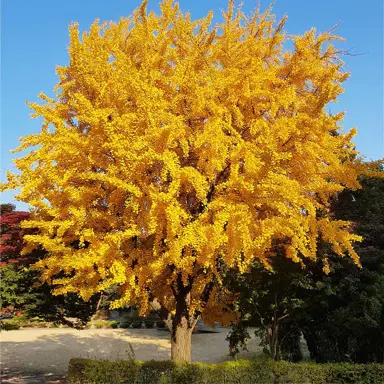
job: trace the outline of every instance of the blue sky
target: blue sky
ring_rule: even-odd
[[[40,128],[40,121],[30,119],[26,101],[34,101],[41,90],[50,96],[57,81],[55,66],[67,64],[68,24],[73,21],[79,21],[81,30],[87,30],[95,18],[117,21],[121,16],[127,16],[140,4],[140,0],[69,0],[63,1],[41,0],[28,1],[22,0],[4,0],[2,4],[1,79],[1,178],[3,182],[6,169],[12,169],[12,154],[8,151],[18,146],[18,141],[21,136],[38,132]],[[384,157],[383,108],[383,0],[367,0],[363,3],[351,0],[277,0],[273,11],[279,18],[288,13],[287,32],[291,34],[301,34],[309,28],[314,27],[321,31],[329,30],[334,24],[341,23],[336,33],[348,39],[342,46],[362,55],[345,57],[346,68],[352,75],[345,85],[345,93],[340,97],[339,102],[331,107],[332,112],[343,109],[347,112],[344,124],[346,130],[357,126],[358,132],[355,142],[359,151],[369,159],[375,160]],[[210,10],[214,10],[216,21],[220,16],[220,10],[226,8],[227,0],[200,1],[180,0],[181,10],[191,12],[193,18],[201,18]],[[18,209],[26,209],[27,205],[13,200],[14,192],[4,192],[0,201],[16,203]],[[244,0],[244,11],[249,12],[256,7],[256,1]],[[147,8],[158,10],[159,1],[150,1]],[[269,0],[261,0],[262,9],[269,5]]]

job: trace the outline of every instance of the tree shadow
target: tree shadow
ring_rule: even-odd
[[[27,373],[20,371],[10,371],[6,370],[1,372],[1,384],[17,384],[21,383],[26,384],[65,384],[65,375],[57,375],[48,373],[48,374],[41,372],[33,372]]]
[[[99,360],[104,359],[112,360],[123,359],[128,359],[131,345],[137,360],[170,360],[170,333],[162,330],[152,329],[99,329],[85,330],[63,329],[25,329],[16,331],[10,331],[2,334],[2,351],[1,366],[4,374],[2,383],[60,383],[62,378],[66,375],[69,359],[76,357],[80,357]],[[211,333],[197,333],[192,335],[192,361],[215,363],[231,359],[228,355],[228,343],[225,338],[230,330],[224,329],[219,332]],[[243,354],[243,358],[250,356],[259,350],[258,343],[254,339],[250,345],[250,352]],[[29,378],[22,381],[11,381],[12,373],[14,378]]]
[[[51,330],[28,330],[38,334],[34,337],[27,336],[24,341],[22,335],[15,340],[7,340],[7,334],[2,340],[1,347],[2,351],[1,355],[2,383],[15,383],[21,381],[11,381],[19,378],[31,376],[26,382],[46,383],[42,373],[56,377],[61,377],[66,374],[69,360],[75,357],[81,357],[93,359],[127,359],[131,343],[137,360],[162,360],[170,358],[170,348],[169,335],[162,332],[158,335],[154,332],[142,334],[132,333],[122,330],[106,330],[78,331],[61,329],[59,334]],[[23,332],[27,330],[10,332]],[[33,382],[35,376],[39,377]],[[46,333],[35,331],[45,331]]]

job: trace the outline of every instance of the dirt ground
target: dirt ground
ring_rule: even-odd
[[[140,360],[162,360],[170,358],[170,336],[168,331],[153,329],[96,329],[80,330],[61,328],[49,329],[24,329],[12,331],[2,331],[0,335],[1,343],[1,359],[2,383],[62,383],[71,357],[81,357],[99,359],[125,359],[130,348],[128,344],[132,345],[136,358]],[[228,343],[225,339],[230,330],[219,327],[215,333],[200,333],[192,335],[192,360],[197,361],[214,363],[230,359],[228,355]],[[253,338],[248,345],[249,352],[243,353],[244,357],[260,350],[258,339]]]

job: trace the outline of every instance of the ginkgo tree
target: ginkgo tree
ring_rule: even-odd
[[[227,267],[245,271],[253,260],[258,259],[268,268],[277,244],[284,247],[285,255],[294,262],[316,257],[316,246],[319,239],[329,242],[340,256],[346,254],[359,264],[352,242],[361,239],[352,233],[347,222],[333,220],[329,212],[329,199],[345,188],[359,188],[357,177],[365,170],[351,141],[355,130],[344,133],[341,125],[343,113],[331,115],[324,109],[328,103],[336,101],[348,76],[332,40],[340,40],[330,32],[318,33],[314,28],[300,36],[290,37],[283,30],[286,17],[276,24],[270,8],[264,12],[257,10],[248,17],[230,1],[221,23],[212,25],[213,13],[195,22],[171,0],[161,2],[159,15],[147,12],[146,1],[128,18],[101,24],[96,19],[89,31],[81,34],[77,23],[70,26],[69,65],[56,68],[59,78],[54,99],[40,93],[43,103],[30,103],[34,116],[43,119],[41,132],[24,137],[18,151],[31,150],[15,162],[18,174],[8,173],[8,181],[2,188],[21,188],[18,199],[31,205],[32,217],[24,226],[39,229],[39,233],[26,236],[26,252],[41,245],[51,255],[37,264],[44,280],[54,285],[56,294],[75,292],[85,299],[112,286],[117,286],[120,296],[112,305],[116,307],[137,302],[143,315],[155,306],[171,330],[171,354],[173,360],[190,361],[192,330],[200,316],[209,323],[231,321],[230,297],[222,286],[222,271]],[[293,47],[290,51],[284,43],[293,39]]]

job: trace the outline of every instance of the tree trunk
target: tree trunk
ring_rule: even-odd
[[[186,363],[191,363],[191,342],[193,330],[200,316],[201,312],[196,311],[192,314],[190,313],[191,297],[191,292],[193,279],[189,276],[188,279],[188,285],[184,285],[181,273],[178,273],[176,282],[171,287],[175,298],[176,306],[174,313],[172,314],[159,303],[153,303],[154,306],[160,305],[160,311],[164,319],[171,332],[171,360]],[[204,304],[206,304],[209,298],[210,293],[213,288],[213,283],[207,284],[201,297]]]
[[[102,301],[103,296],[103,292],[100,293],[100,294],[96,308],[96,311],[97,313],[100,309]]]
[[[280,347],[279,343],[280,341],[278,335],[278,330],[279,326],[273,322],[272,327],[268,328],[267,330],[269,346],[271,356],[275,361],[279,361],[280,359]]]
[[[171,360],[176,361],[190,363],[191,361],[191,339],[193,327],[189,327],[188,320],[183,316],[178,324],[174,321],[172,322],[171,339]]]

